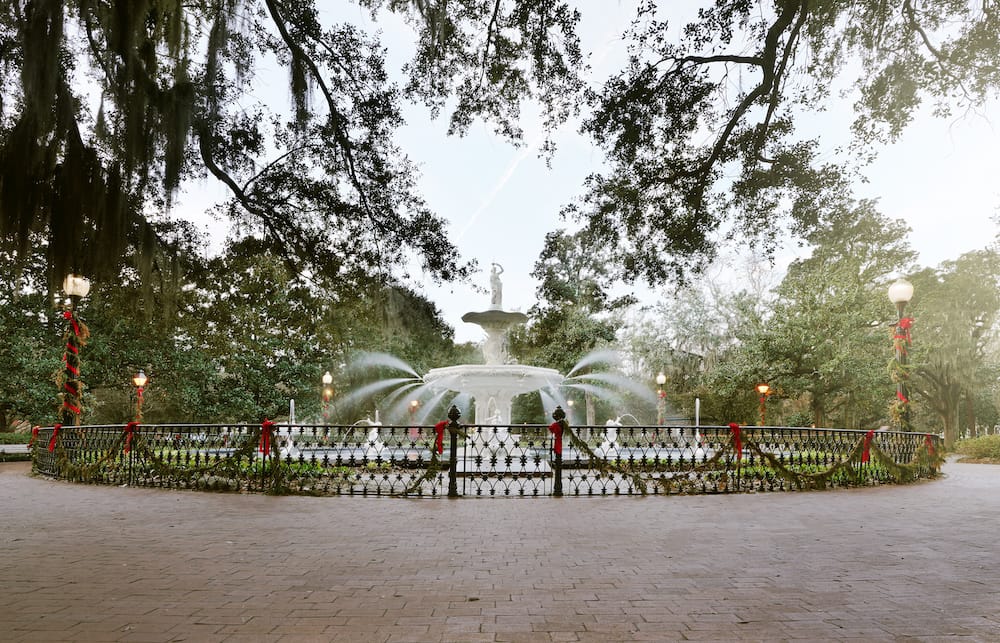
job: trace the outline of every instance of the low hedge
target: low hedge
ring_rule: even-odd
[[[960,440],[956,442],[954,450],[957,454],[970,459],[1000,463],[1000,435],[995,434]]]

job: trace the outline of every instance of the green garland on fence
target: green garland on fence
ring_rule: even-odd
[[[590,461],[602,475],[621,474],[643,495],[649,494],[648,484],[652,482],[668,493],[675,489],[695,488],[704,483],[691,479],[689,475],[715,470],[718,463],[727,457],[736,460],[736,435],[720,445],[713,455],[700,464],[683,470],[681,476],[669,476],[648,477],[649,473],[665,473],[669,471],[667,463],[652,465],[629,465],[621,466],[599,457],[569,426],[564,424],[563,433],[575,447],[587,455]],[[865,436],[861,436],[846,459],[818,473],[807,473],[794,470],[760,447],[755,440],[744,434],[742,438],[742,448],[755,454],[763,461],[780,477],[792,483],[799,489],[824,489],[836,475],[844,473],[860,484],[862,474],[857,466],[863,464]],[[869,444],[870,458],[886,469],[887,473],[897,482],[910,482],[919,478],[921,472],[929,471],[935,474],[945,460],[936,452],[932,453],[925,444],[918,447],[911,462],[903,464],[897,463],[871,440]],[[737,460],[737,470],[741,469],[741,461]]]
[[[233,453],[224,458],[199,465],[176,465],[149,447],[148,441],[140,434],[134,435],[131,447],[134,454],[133,465],[156,477],[184,482],[189,486],[195,486],[195,482],[206,476],[214,478],[207,486],[236,490],[240,488],[242,462],[252,463],[264,429],[258,427]],[[61,477],[69,480],[92,481],[102,469],[127,466],[126,456],[123,452],[126,438],[125,431],[115,437],[109,448],[96,460],[86,463],[73,462],[62,443],[61,432],[75,429],[63,427],[55,443],[56,465]],[[261,476],[270,482],[269,493],[287,493],[289,489],[286,480],[285,468],[278,455],[277,440],[270,440],[270,456],[260,465],[271,469],[270,474]]]
[[[609,477],[616,473],[628,479],[634,488],[638,489],[642,495],[647,495],[648,491],[646,480],[639,471],[634,471],[629,467],[624,467],[608,461],[596,454],[585,441],[574,432],[565,419],[558,421],[562,426],[562,435],[568,438],[571,445],[586,454],[592,466],[596,464],[596,468],[601,475]]]
[[[857,483],[861,483],[866,440],[870,459],[882,467],[896,482],[912,482],[925,472],[936,474],[944,460],[930,442],[920,445],[909,463],[897,463],[877,445],[870,434],[862,435],[846,458],[823,471],[808,473],[795,470],[761,447],[751,436],[743,434],[742,450],[756,456],[780,477],[800,489],[825,489],[836,475],[845,474]],[[255,452],[262,443],[263,427],[256,427],[230,456],[198,465],[177,465],[151,448],[147,439],[136,432],[131,444],[135,466],[142,468],[145,476],[151,474],[165,480],[182,481],[193,488],[202,478],[209,477],[203,484],[209,488],[240,489],[241,481],[246,478],[245,465],[255,461]],[[562,420],[563,435],[574,447],[587,456],[591,465],[603,476],[621,475],[642,495],[648,495],[650,482],[658,486],[665,492],[694,490],[705,482],[690,476],[716,470],[720,461],[736,461],[737,479],[743,464],[737,456],[736,435],[720,443],[712,457],[697,465],[675,472],[681,475],[650,477],[651,473],[666,473],[676,471],[666,462],[654,464],[608,461],[599,456]],[[86,463],[72,462],[61,440],[64,431],[78,431],[82,442],[86,437],[78,428],[64,427],[55,440],[56,465],[61,477],[69,480],[90,481],[98,477],[99,471],[127,466],[124,450],[127,434],[124,430],[114,438],[109,448],[96,460]],[[269,439],[269,455],[261,463],[260,478],[269,482],[268,493],[280,494],[292,491],[288,483],[291,467],[280,460],[277,439]],[[426,483],[435,481],[443,468],[442,458],[433,447],[426,471],[402,491],[391,495],[407,497]],[[462,427],[450,427],[462,440],[469,437]],[[39,443],[33,448],[43,448]]]
[[[393,496],[406,496],[411,494],[421,487],[426,482],[432,482],[436,479],[442,468],[441,458],[436,448],[431,448],[431,458],[425,471],[420,477],[415,479],[409,486],[400,492],[391,494]],[[460,426],[455,428],[456,434],[459,439],[468,439],[468,435]],[[445,427],[450,430],[452,427]]]

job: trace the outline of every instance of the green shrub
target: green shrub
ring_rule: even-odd
[[[955,446],[955,452],[963,456],[971,458],[995,460],[1000,461],[1000,435],[990,435],[967,439],[958,441]]]
[[[9,433],[5,432],[0,434],[0,444],[27,444],[31,438],[31,432],[19,433]]]

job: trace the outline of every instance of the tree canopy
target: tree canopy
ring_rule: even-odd
[[[70,0],[13,0],[0,9],[0,228],[5,244],[24,250],[33,233],[47,236],[53,283],[69,269],[109,277],[128,247],[139,248],[141,274],[150,275],[171,249],[159,227],[180,184],[206,178],[223,183],[231,198],[223,211],[236,226],[276,243],[295,269],[352,280],[386,272],[411,250],[433,276],[446,280],[467,275],[440,219],[418,193],[415,168],[394,142],[404,98],[424,102],[436,116],[447,111],[451,132],[461,134],[478,118],[515,142],[522,135],[519,118],[524,100],[539,101],[550,131],[588,104],[583,130],[607,151],[610,167],[588,178],[580,201],[567,206],[596,237],[619,247],[624,279],[682,277],[711,258],[721,234],[746,235],[768,249],[787,227],[804,235],[820,221],[826,200],[846,187],[845,166],[828,160],[818,139],[798,133],[801,115],[828,107],[835,87],[852,87],[855,111],[856,156],[866,158],[876,142],[895,139],[925,101],[940,115],[976,107],[995,94],[1000,80],[1000,13],[995,3],[908,0],[835,2],[715,0],[686,25],[676,25],[653,0],[640,0],[632,28],[623,36],[632,52],[626,66],[594,91],[582,82],[587,60],[576,31],[585,6],[561,0],[450,0],[357,0],[373,17],[372,23],[347,22],[313,0]],[[414,30],[415,53],[400,71],[388,69],[379,23],[389,12],[402,16]],[[261,100],[262,71],[275,65],[287,73],[291,110]]]
[[[590,176],[582,200],[566,210],[624,252],[623,276],[644,276],[654,283],[702,268],[713,256],[720,237],[746,237],[768,251],[787,230],[802,235],[823,224],[830,200],[849,190],[850,163],[832,161],[818,137],[800,133],[803,116],[828,109],[837,88],[849,89],[855,105],[853,160],[866,161],[880,143],[896,139],[925,101],[940,115],[982,106],[1000,88],[1000,8],[994,4],[929,0],[777,1],[717,0],[680,28],[662,16],[656,0],[642,0],[628,37],[632,53],[626,66],[589,97],[592,110],[583,127],[609,154],[610,169]]]

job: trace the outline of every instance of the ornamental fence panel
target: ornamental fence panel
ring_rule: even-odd
[[[809,428],[716,426],[568,426],[564,421],[548,425],[467,425],[445,421],[433,426],[242,424],[97,425],[37,428],[30,447],[35,473],[79,482],[220,491],[328,495],[396,496],[421,498],[590,496],[783,491],[907,482],[936,475],[941,462],[940,437],[926,434]]]

